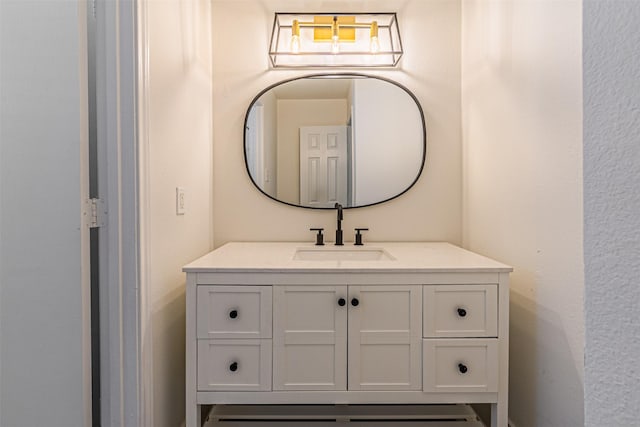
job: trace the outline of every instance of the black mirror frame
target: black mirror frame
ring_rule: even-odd
[[[273,88],[289,82],[310,78],[370,78],[384,81],[394,85],[402,89],[414,100],[419,112],[422,126],[423,146],[422,160],[420,168],[414,180],[401,192],[392,197],[377,202],[364,205],[352,206],[346,206],[342,209],[352,209],[372,206],[388,202],[401,196],[407,192],[414,186],[421,176],[425,166],[426,160],[427,143],[426,124],[423,110],[416,96],[406,87],[388,78],[357,73],[320,73],[296,77],[280,81],[269,86],[261,91],[254,97],[246,110],[243,129],[243,146],[245,169],[252,183],[262,194],[271,199],[280,203],[298,208],[318,210],[333,210],[336,208],[330,207],[318,207],[304,206],[280,200],[268,194],[260,188],[251,175],[248,163],[246,145],[246,134],[247,124],[250,112],[255,103],[267,92]]]

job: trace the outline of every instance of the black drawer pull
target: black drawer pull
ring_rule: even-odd
[[[229,317],[232,319],[236,319],[238,316],[238,311],[236,309],[229,311]]]
[[[338,305],[341,306],[341,307],[346,305],[346,300],[343,298],[339,298],[338,301]]]
[[[359,305],[359,300],[356,298],[352,298],[351,303],[351,305],[355,307]]]
[[[458,369],[460,373],[464,374],[468,372],[468,367],[462,363],[459,363],[458,365]]]
[[[238,369],[238,363],[236,362],[234,362],[230,364],[229,369],[232,372],[236,372]]]
[[[467,311],[463,308],[457,308],[457,313],[459,317],[466,317],[467,313]]]

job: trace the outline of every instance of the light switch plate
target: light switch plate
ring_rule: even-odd
[[[176,187],[176,215],[183,215],[186,213],[185,198],[185,191],[183,187]]]

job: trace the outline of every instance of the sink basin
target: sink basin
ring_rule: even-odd
[[[394,258],[382,248],[307,248],[297,248],[293,258],[294,260],[315,261],[373,261],[394,260]]]

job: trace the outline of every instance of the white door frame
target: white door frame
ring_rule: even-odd
[[[248,128],[246,130],[248,134],[247,143],[252,147],[244,147],[251,153],[248,157],[250,171],[256,184],[264,191],[265,178],[264,169],[264,106],[258,101],[252,108],[250,112],[247,124]]]
[[[140,170],[145,168],[140,165],[138,123],[138,74],[142,65],[138,49],[138,2],[134,0],[96,0],[96,73],[99,194],[105,205],[107,213],[105,226],[99,230],[100,249],[100,306],[101,410],[103,427],[126,427],[149,426],[149,409],[145,403],[151,401],[149,385],[150,369],[145,352],[149,340],[147,294],[142,277],[144,231],[139,228],[143,207],[138,204],[141,199]]]

